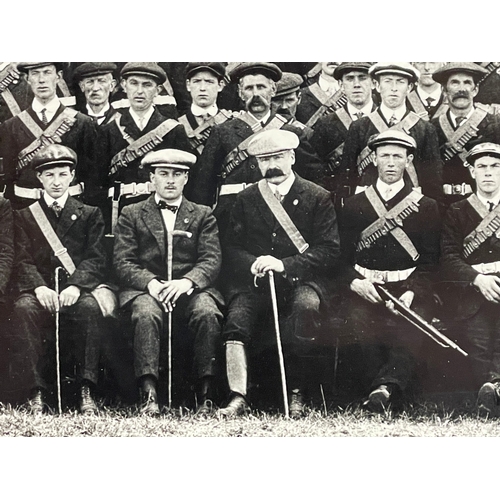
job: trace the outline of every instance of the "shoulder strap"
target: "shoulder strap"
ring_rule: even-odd
[[[309,90],[313,95],[321,104],[322,106],[328,99],[328,95],[321,88],[317,82],[314,83],[308,87]]]
[[[46,239],[53,251],[55,256],[57,257],[69,275],[73,274],[76,269],[76,267],[71,257],[55,232],[38,201],[28,206],[35,220]]]
[[[306,123],[305,125],[312,128],[321,116],[337,110],[347,102],[347,99],[341,88],[337,92],[325,100],[319,99],[322,104],[320,106]],[[317,90],[321,91],[326,97],[326,93],[324,93],[318,85]],[[317,98],[319,97],[315,94],[314,94]]]
[[[126,140],[130,145],[134,142],[132,138],[125,130],[125,129],[121,123],[121,117],[122,115],[118,112],[116,112],[113,118],[117,127],[121,134],[124,140]]]
[[[24,125],[35,138],[39,138],[43,133],[42,129],[34,120],[28,112],[25,110],[18,115],[18,117]]]
[[[468,257],[470,255],[483,243],[495,234],[498,239],[500,226],[500,205],[490,212],[484,207],[475,194],[473,194],[467,199],[470,204],[483,219],[480,223],[470,234],[466,236],[463,242],[463,253],[464,257]]]
[[[424,120],[429,121],[429,115],[416,90],[412,90],[414,91],[410,92],[407,98],[412,107],[414,111],[418,116]]]
[[[265,179],[261,179],[258,183],[259,190],[264,200],[277,220],[299,252],[302,254],[309,248],[309,244],[305,240],[281,204],[276,198],[269,187],[267,182]]]
[[[336,112],[336,114],[341,122],[348,131],[353,121],[351,117],[344,107],[340,107]]]

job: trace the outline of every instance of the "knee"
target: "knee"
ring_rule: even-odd
[[[90,294],[82,294],[79,299],[74,306],[79,315],[85,318],[95,317],[101,315],[100,307],[94,297]]]
[[[23,294],[16,300],[14,304],[13,309],[14,316],[18,317],[23,319],[31,317],[35,317],[40,314],[43,309],[36,297],[28,294]]]
[[[207,293],[200,293],[193,297],[188,306],[186,312],[188,320],[206,320],[204,319],[216,320],[220,323],[223,317],[222,312],[211,295]]]
[[[310,287],[304,286],[297,290],[297,292],[295,295],[292,306],[293,310],[299,313],[318,312],[320,307],[320,299],[316,291]]]
[[[151,321],[151,320],[159,322],[163,320],[163,312],[158,302],[152,297],[149,295],[146,294],[138,296],[132,303],[131,308],[131,319],[134,324],[140,321]]]

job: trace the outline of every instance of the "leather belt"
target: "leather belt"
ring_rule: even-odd
[[[486,263],[481,263],[472,265],[472,268],[481,273],[482,274],[489,274],[500,273],[500,261],[496,261],[492,262]]]
[[[445,195],[464,195],[472,193],[472,189],[470,185],[466,183],[461,183],[463,184],[444,184],[443,187],[443,191]]]
[[[14,185],[14,193],[17,197],[29,199],[38,200],[42,198],[43,188],[25,188],[20,186]],[[70,186],[68,190],[69,195],[76,196],[82,194],[84,190],[84,183],[80,183],[75,185]]]
[[[120,184],[120,196],[131,197],[140,196],[146,194],[150,194],[155,192],[155,187],[152,182],[138,183],[134,183],[127,184]],[[108,190],[108,197],[112,198],[114,195],[114,186]]]
[[[219,196],[227,195],[236,194],[244,190],[254,184],[255,183],[242,183],[238,184],[226,184],[222,185],[220,189]]]
[[[412,274],[416,267],[411,268],[402,270],[374,270],[365,268],[356,264],[354,265],[355,270],[368,279],[379,279],[385,282],[395,282],[402,281],[406,279]]]

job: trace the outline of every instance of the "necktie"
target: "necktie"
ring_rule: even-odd
[[[466,119],[466,117],[457,117],[456,119],[456,123],[457,129]]]
[[[139,129],[142,131],[144,128],[144,119],[145,118],[141,117],[139,119]]]
[[[99,116],[91,116],[91,117],[96,124],[99,124],[99,120],[104,119],[105,117],[105,115],[101,115]]]
[[[54,201],[52,205],[49,207],[52,209],[55,214],[57,218],[59,218],[62,211],[63,207],[60,206],[57,201]]]
[[[489,212],[493,211],[493,210],[495,206],[496,205],[492,202],[487,202],[489,207]]]
[[[281,203],[284,197],[277,189],[274,193],[275,198]]]
[[[176,214],[177,210],[178,210],[178,206],[172,205],[167,204],[165,201],[161,200],[157,203],[157,205],[160,210],[164,210],[165,209],[169,210],[175,214]]]
[[[393,114],[389,121],[389,127],[391,127],[398,123],[398,120],[395,114]]]
[[[358,120],[364,116],[364,113],[362,112],[359,112],[355,113],[355,115],[356,116]]]
[[[48,119],[46,115],[46,108],[43,108],[41,111],[41,118],[42,122],[44,125],[48,125]]]
[[[431,108],[433,104],[432,104],[435,100],[434,98],[430,97],[429,97],[426,99],[427,103],[427,108]]]

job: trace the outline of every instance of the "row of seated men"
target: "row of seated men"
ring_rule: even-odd
[[[405,166],[403,185],[414,188],[436,202],[441,216],[452,201],[465,197],[472,192],[472,177],[463,160],[469,148],[484,142],[499,143],[496,107],[476,105],[473,100],[483,79],[490,76],[491,69],[472,63],[456,63],[429,68],[430,63],[392,63],[370,65],[366,63],[324,63],[317,84],[326,81],[341,87],[335,91],[326,89],[327,98],[310,117],[317,120],[312,131],[293,118],[299,99],[300,77],[285,74],[273,63],[241,63],[234,66],[230,74],[246,110],[236,114],[217,109],[215,102],[225,76],[224,66],[218,63],[191,63],[187,66],[186,85],[193,98],[191,123],[187,112],[184,125],[161,115],[154,104],[159,85],[165,81],[165,72],[156,63],[128,63],[121,68],[122,85],[131,108],[122,112],[107,111],[114,116],[108,124],[98,123],[107,120],[96,111],[93,120],[62,106],[55,94],[61,77],[57,63],[21,63],[16,67],[24,73],[35,97],[30,107],[2,124],[0,134],[6,181],[6,196],[16,210],[41,197],[40,180],[31,162],[46,145],[57,142],[74,147],[78,157],[74,177],[83,183],[70,186],[69,192],[102,209],[106,233],[119,240],[118,215],[124,205],[142,203],[157,186],[142,163],[150,150],[172,149],[195,153],[186,193],[190,201],[213,207],[221,240],[230,242],[243,235],[232,234],[241,227],[229,222],[235,201],[263,177],[264,160],[250,153],[249,144],[263,132],[277,130],[293,132],[300,142],[293,149],[294,179],[302,177],[331,188],[338,208],[345,202],[347,207],[339,215],[349,242],[349,225],[357,218],[352,214],[344,220],[344,213],[349,214],[349,198],[363,186],[373,185],[379,174],[369,142],[372,135],[388,130],[392,132],[403,131],[413,137],[411,161]],[[245,293],[224,279],[219,284],[227,299],[224,307],[220,293],[208,294],[220,310],[227,307],[224,333],[228,373],[239,375],[236,386],[228,380],[232,393],[226,413],[239,413],[245,408],[246,382],[242,382],[246,367],[245,345],[252,339],[247,331],[258,316],[252,312],[258,305]],[[293,298],[284,302],[295,312],[288,319],[293,328],[307,321],[320,322],[309,318],[311,310],[328,301],[328,287],[334,280],[325,272],[326,284],[308,285],[295,290],[316,266],[334,269],[338,251],[329,234],[329,251],[313,255],[312,263],[301,253],[292,272],[273,260],[251,265],[252,275],[261,275],[272,271],[284,276]],[[92,115],[92,97],[106,97],[101,110],[105,109],[113,82],[114,66],[110,63],[84,63],[74,71],[88,100],[87,112]],[[418,79],[417,95],[425,80],[416,67],[420,64],[446,103],[435,126],[407,108],[414,85]],[[318,160],[320,146],[333,138],[342,121],[342,110],[352,117],[344,143],[336,144],[331,176],[325,176]],[[371,258],[354,270],[370,281],[375,278],[365,270],[388,271],[386,281],[392,282],[395,275],[409,277],[412,266],[403,267],[404,273],[391,273],[404,265],[390,251],[383,252],[388,261],[376,268]],[[157,373],[142,374],[139,367],[136,371],[143,394],[148,395],[144,408],[154,408]],[[289,361],[294,401],[301,408],[301,356],[295,353]],[[268,251],[272,256],[282,243],[289,253],[291,237],[281,243],[279,230],[271,233]],[[309,218],[304,221],[315,231],[336,231],[330,227],[335,218],[333,211],[316,227]],[[367,400],[372,404],[382,396],[382,407],[391,399],[391,381]],[[436,249],[433,225],[439,220],[431,216],[424,247]],[[294,348],[301,354],[310,339],[305,335],[291,335],[298,345]],[[293,244],[309,257],[309,237]],[[366,116],[356,116],[353,107],[361,113],[368,102],[371,112]],[[372,87],[376,88],[381,106],[374,108]],[[251,255],[255,256],[267,246],[259,244],[257,239]],[[101,287],[93,295],[109,297],[108,287]],[[165,295],[156,289],[151,295],[163,303]],[[422,256],[410,247],[411,263]],[[228,250],[224,261],[231,265],[234,253]],[[329,131],[318,141],[321,123]],[[301,199],[295,198],[290,209],[297,209]],[[450,183],[444,182],[446,172],[451,172]],[[273,98],[282,115],[272,108]],[[379,230],[369,237],[378,241]],[[171,293],[182,295],[187,292],[182,289]],[[322,157],[331,163],[330,152]],[[313,209],[305,211],[308,217],[314,215]],[[368,290],[358,290],[360,297]],[[366,299],[376,296],[367,292]]]

